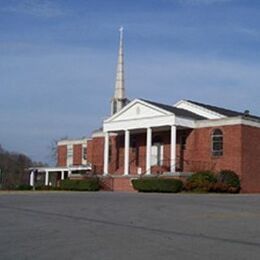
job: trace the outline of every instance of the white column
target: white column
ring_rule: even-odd
[[[151,174],[151,153],[152,137],[152,130],[151,128],[147,128],[147,133],[146,150],[146,174],[149,175]]]
[[[61,180],[64,180],[64,171],[62,171],[61,174]]]
[[[176,127],[174,124],[172,127],[171,125],[171,142],[170,153],[170,157],[171,163],[170,161],[171,168],[170,166],[171,172],[175,172],[176,170],[176,130],[177,132]]]
[[[35,178],[34,174],[34,170],[32,170],[30,174],[30,186],[32,186],[33,188],[34,184],[34,178]]]
[[[103,172],[104,170],[104,175],[107,175],[108,174],[109,158],[109,133],[107,132],[105,132],[105,136],[104,149],[104,167]]]
[[[45,173],[45,186],[48,186],[49,184],[49,173],[47,170]]]
[[[71,176],[72,172],[72,170],[70,169],[68,169],[68,178]]]
[[[129,130],[125,130],[125,140],[124,155],[124,175],[128,175],[129,173],[129,155],[130,139],[130,134]]]

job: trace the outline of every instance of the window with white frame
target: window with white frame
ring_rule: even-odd
[[[219,129],[215,129],[214,131],[213,129],[212,136],[212,155],[215,156],[222,156],[223,154],[223,132]]]
[[[68,145],[67,146],[67,166],[69,166],[73,164],[73,146],[74,145],[70,144]]]
[[[87,148],[86,144],[83,144],[82,147],[82,158],[85,162],[87,159]]]

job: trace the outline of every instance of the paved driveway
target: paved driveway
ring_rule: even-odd
[[[260,195],[223,195],[149,194],[127,193],[108,193],[104,192],[94,193],[54,192],[48,193],[34,192],[8,194],[0,192],[0,259],[107,259],[115,260],[140,259],[201,259],[260,259]]]

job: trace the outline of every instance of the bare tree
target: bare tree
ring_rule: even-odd
[[[50,156],[50,160],[54,163],[52,164],[57,165],[58,149],[57,150],[58,145],[57,145],[59,141],[65,140],[69,138],[66,136],[56,139],[53,139],[50,144],[49,146]]]
[[[1,144],[0,147],[0,165],[1,173],[0,180],[2,188],[14,188],[22,184],[28,184],[28,182],[29,174],[27,169],[30,167],[39,166],[43,166],[44,164],[40,162],[34,162],[27,156],[21,153],[14,152],[10,152],[2,148]]]

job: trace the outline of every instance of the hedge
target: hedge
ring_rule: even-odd
[[[238,176],[234,171],[230,170],[223,170],[216,175],[217,179],[217,182],[215,186],[214,187],[214,191],[217,192],[223,192],[236,193],[240,191],[240,181]]]
[[[208,192],[212,190],[214,185],[217,181],[217,180],[213,173],[209,171],[204,171],[206,172],[199,172],[195,173],[189,177],[188,177],[187,181],[185,185],[185,189],[188,191],[189,191]]]
[[[32,186],[25,184],[21,184],[17,186],[16,185],[15,190],[25,190],[23,191],[28,190],[32,190]]]
[[[144,178],[140,179],[136,179],[132,180],[132,182],[134,189],[139,191],[140,192],[159,192],[172,193],[176,193],[182,191],[183,185],[182,181],[181,180],[173,179],[152,178],[151,178]]]
[[[55,186],[51,186],[39,185],[41,186],[37,186],[36,185],[35,190],[40,191],[56,191],[60,190],[60,188]]]
[[[65,179],[67,180],[62,180],[61,183],[60,189],[62,190],[79,191],[98,191],[100,188],[98,179],[77,180],[75,180]]]

